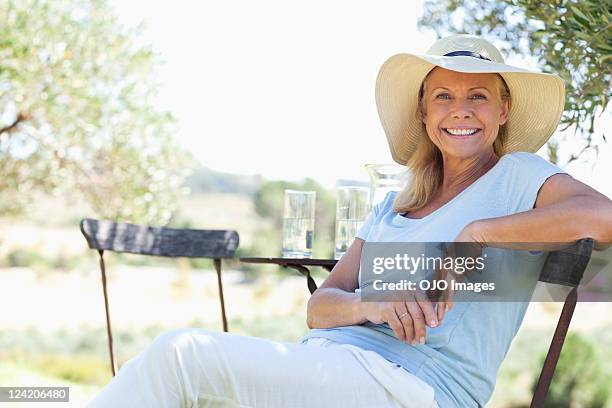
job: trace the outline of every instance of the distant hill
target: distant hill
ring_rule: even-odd
[[[257,190],[264,181],[263,177],[259,175],[243,175],[219,172],[205,167],[201,167],[194,170],[191,176],[186,179],[185,185],[190,188],[192,194],[209,193],[235,193],[253,196]]]
[[[190,177],[186,178],[185,185],[191,189],[191,194],[210,193],[235,193],[253,196],[259,188],[264,182],[269,181],[260,175],[245,175],[220,172],[204,167],[200,167],[195,170]],[[369,182],[361,180],[339,179],[335,182],[336,187],[345,186],[369,186]]]

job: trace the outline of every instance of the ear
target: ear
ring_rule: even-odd
[[[500,121],[499,125],[503,125],[507,122],[509,114],[510,104],[510,98],[507,98],[502,101],[502,109],[500,115]]]

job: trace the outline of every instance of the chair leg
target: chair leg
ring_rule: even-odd
[[[103,250],[99,250],[100,260],[100,265],[102,281],[102,286],[103,290],[106,320],[107,333],[110,357],[110,361],[112,374],[114,377],[116,374],[116,362],[114,354],[113,340],[112,333],[109,310],[107,291],[107,286],[105,269],[105,265],[103,257]]]
[[[221,277],[221,258],[214,258],[214,265],[217,275],[218,286],[220,302],[221,310],[221,314],[223,326],[223,331],[228,333],[228,327],[225,310],[224,301],[223,291]]]
[[[547,355],[538,381],[530,407],[535,408],[543,407],[556,366],[561,353],[564,342],[571,320],[577,301],[577,289],[575,286],[567,296]]]

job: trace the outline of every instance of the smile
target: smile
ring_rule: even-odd
[[[451,136],[460,137],[467,137],[472,136],[480,132],[482,130],[478,128],[464,129],[444,128],[443,130],[448,134]]]

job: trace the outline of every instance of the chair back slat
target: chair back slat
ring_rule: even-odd
[[[234,230],[206,230],[181,228],[153,227],[119,222],[90,219],[82,219],[80,225],[81,231],[87,240],[88,246],[92,249],[167,257],[183,257],[230,258],[234,256],[239,243],[238,233]]]
[[[575,287],[579,285],[590,259],[594,245],[594,241],[590,238],[586,238],[578,241],[565,249],[550,252],[544,264],[539,280],[543,282],[558,284]]]

